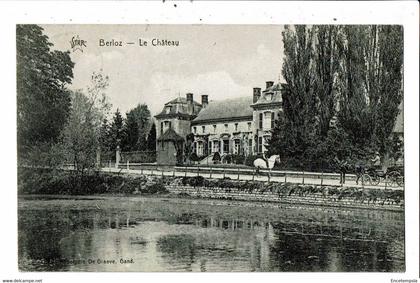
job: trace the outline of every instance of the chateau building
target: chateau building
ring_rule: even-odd
[[[252,96],[209,102],[208,95],[201,95],[201,104],[195,101],[192,93],[187,93],[186,98],[179,97],[165,104],[163,110],[155,117],[157,121],[157,164],[173,165],[184,161],[185,146],[192,146],[192,150],[200,157],[207,157],[206,163],[211,163],[213,154],[218,152],[222,158],[228,154],[249,155],[266,152],[265,145],[280,111],[282,111],[282,102],[279,85],[269,80],[263,92],[260,88],[254,88]],[[192,145],[187,145],[187,135],[193,133]]]

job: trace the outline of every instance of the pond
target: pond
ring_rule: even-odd
[[[302,271],[345,272],[367,271],[378,272],[401,272],[405,271],[404,242],[404,214],[396,212],[342,209],[319,207],[225,201],[143,197],[62,197],[20,196],[18,206],[18,240],[19,270],[24,271],[190,271],[196,272],[257,271],[298,272]]]

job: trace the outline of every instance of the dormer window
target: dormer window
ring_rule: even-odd
[[[164,124],[165,130],[168,129],[172,128],[171,127],[171,121],[164,121]]]
[[[169,114],[171,110],[171,106],[166,106],[165,110],[166,114]]]

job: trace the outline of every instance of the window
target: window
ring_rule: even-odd
[[[209,141],[208,146],[208,154],[212,154],[212,143],[213,142]]]
[[[263,113],[259,113],[259,129],[263,129]]]
[[[166,114],[169,114],[171,110],[171,106],[167,106],[166,109]]]
[[[250,139],[248,141],[248,154],[252,154],[252,141],[254,140]]]
[[[226,133],[228,130],[228,124],[224,124],[225,130]]]
[[[197,128],[195,127],[193,127],[193,131],[195,135],[197,132]]]
[[[165,123],[161,122],[160,129],[160,133],[162,136],[163,133],[164,128],[163,130],[164,127],[164,124]]]
[[[235,132],[239,131],[238,130],[238,123],[235,123]]]
[[[247,126],[248,124],[248,131],[251,131],[251,122],[248,122]]]
[[[270,129],[271,123],[272,112],[264,112],[263,129]]]
[[[223,140],[223,153],[229,153],[229,140]]]
[[[165,132],[166,130],[171,128],[171,121],[164,121],[164,124]]]
[[[197,144],[197,154],[198,156],[202,156],[204,153],[203,142],[201,141],[200,140]]]
[[[258,139],[258,152],[261,153],[262,153],[263,149],[262,150],[263,143],[263,139],[264,138],[260,137]]]
[[[275,114],[273,111],[271,114],[271,129],[275,128],[274,127],[274,123],[275,125],[274,121],[275,123]]]
[[[239,139],[235,139],[234,142],[234,153],[236,154],[240,154],[240,149],[241,151],[240,145],[240,141]]]
[[[202,126],[202,132],[204,135],[205,131],[205,126]]]
[[[219,152],[219,141],[214,141],[213,144],[213,152]]]
[[[213,131],[215,134],[216,130],[216,125],[213,125]]]

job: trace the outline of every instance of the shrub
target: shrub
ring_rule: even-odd
[[[194,187],[200,186],[204,186],[205,180],[205,178],[201,176],[194,176],[196,177],[191,177],[187,179],[187,184]]]
[[[233,162],[236,164],[244,164],[245,158],[245,156],[243,155],[235,155],[231,156],[233,157]]]
[[[216,164],[220,163],[221,159],[220,153],[219,152],[215,152],[213,156],[212,161]]]
[[[168,191],[162,182],[159,182],[155,183],[145,187],[142,191],[142,192],[150,194],[155,194],[168,193]]]
[[[228,154],[226,155],[225,156],[223,162],[223,163],[227,163],[228,164],[232,163],[232,155]]]

